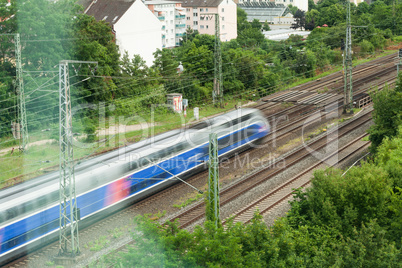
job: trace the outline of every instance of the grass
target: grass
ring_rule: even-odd
[[[120,237],[124,234],[123,228],[116,228],[112,230],[108,230],[108,231],[112,238],[116,239]]]
[[[180,209],[185,207],[197,201],[203,197],[203,194],[199,193],[197,193],[196,196],[192,197],[189,198],[179,204],[174,204],[173,207],[177,208],[181,208]]]
[[[48,263],[47,261],[45,265],[48,266],[54,266],[55,263],[52,261],[48,261]]]
[[[108,240],[106,236],[101,236],[100,238],[92,242],[87,243],[84,247],[90,249],[90,251],[99,251],[104,248],[108,246],[110,242],[110,240]]]

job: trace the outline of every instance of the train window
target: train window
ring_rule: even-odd
[[[38,198],[37,201],[38,207],[42,207],[46,205],[47,201],[46,203],[46,196],[42,196]]]
[[[5,220],[5,218],[4,213],[0,213],[0,223],[4,222]]]
[[[201,129],[206,128],[210,125],[210,121],[208,120],[207,119],[206,121],[199,123],[189,128],[192,129]]]
[[[15,215],[17,214],[14,208],[9,208],[11,209],[7,209],[6,214],[6,220],[9,220],[17,216]]]

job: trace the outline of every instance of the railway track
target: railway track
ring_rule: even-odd
[[[290,199],[294,193],[293,189],[299,188],[303,188],[310,184],[310,175],[306,179],[306,175],[339,153],[347,150],[354,145],[359,144],[359,147],[355,148],[345,154],[332,165],[333,166],[353,155],[362,148],[366,147],[371,143],[368,141],[362,141],[363,138],[368,136],[368,134],[363,134],[344,146],[319,161],[315,164],[307,168],[286,182],[265,195],[259,198],[255,201],[236,212],[231,217],[224,220],[221,224],[226,224],[228,219],[233,220],[234,223],[238,222],[249,223],[253,217],[254,213],[258,209],[260,214],[263,215],[274,209],[277,205]]]
[[[280,160],[285,162],[287,166],[276,165],[276,163],[271,164],[261,170],[242,180],[224,189],[220,193],[220,206],[222,207],[241,195],[257,187],[268,179],[278,174],[284,170],[296,164],[309,156],[312,150],[317,151],[323,148],[329,144],[336,141],[336,139],[348,134],[352,130],[370,121],[372,116],[367,111],[365,114],[355,119],[348,121],[337,129],[337,132],[332,132],[315,140],[309,144],[309,151],[306,147],[302,147],[285,156]],[[193,224],[205,216],[205,204],[201,202],[170,219],[172,221],[178,220],[181,228],[186,228]],[[330,135],[334,133],[334,137]]]

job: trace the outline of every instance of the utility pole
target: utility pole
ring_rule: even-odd
[[[222,64],[221,42],[220,37],[220,21],[218,13],[201,13],[200,16],[208,16],[209,20],[212,20],[212,15],[216,16],[215,17],[215,35],[214,58],[214,71],[213,90],[212,95],[213,99],[213,103],[215,106],[219,106],[223,109],[223,87]]]
[[[223,105],[223,88],[222,67],[221,45],[220,34],[220,27],[219,14],[214,14],[215,16],[215,41],[214,62],[214,80],[213,101],[214,105],[219,105],[222,109]]]
[[[343,113],[353,113],[353,93],[352,70],[352,45],[351,32],[350,9],[350,1],[347,1],[346,35],[346,41],[343,60],[344,70],[344,104]]]
[[[209,133],[209,168],[208,191],[208,202],[206,206],[206,217],[208,221],[214,222],[216,227],[217,227],[220,222],[219,201],[219,169],[218,148],[217,133]]]
[[[20,36],[19,32],[14,34],[0,34],[2,36],[13,36],[14,38],[15,47],[16,67],[16,82],[17,102],[18,118],[17,120],[19,124],[17,128],[20,132],[19,139],[22,139],[22,143],[20,143],[20,150],[26,153],[27,149],[28,139],[28,135],[26,115],[26,111],[24,91],[23,82],[22,72],[21,55],[21,49]],[[18,134],[17,137],[18,139]]]
[[[17,84],[18,103],[20,127],[20,131],[22,139],[22,143],[20,148],[22,152],[26,152],[27,148],[28,140],[28,135],[26,115],[26,111],[24,91],[23,84],[22,72],[21,59],[21,53],[20,34],[16,32],[15,37],[15,43],[16,63],[16,67],[17,81],[16,86]]]
[[[63,60],[59,64],[59,104],[60,134],[59,139],[60,143],[59,186],[59,194],[60,198],[59,203],[60,208],[59,225],[59,257],[69,257],[74,258],[80,254],[78,227],[78,222],[80,218],[79,211],[77,208],[77,204],[75,188],[74,161],[72,139],[73,141],[72,128],[71,97],[70,96],[69,69],[69,64],[79,63],[80,64],[84,63],[93,64],[97,64],[97,62]]]

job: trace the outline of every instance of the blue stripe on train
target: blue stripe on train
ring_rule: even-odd
[[[173,177],[162,169],[168,170],[171,173],[177,175],[187,170],[202,164],[201,161],[208,161],[208,144],[205,144],[189,151],[167,160],[161,162],[156,166],[152,166],[131,175],[126,178],[130,181],[129,186],[129,193],[125,198],[148,188],[154,185],[163,182],[159,179],[167,179]],[[59,226],[59,204],[48,209],[5,227],[0,230],[0,238],[2,238],[0,249],[0,255],[14,248],[57,229]],[[84,217],[105,207],[105,198],[109,184],[77,197],[77,205],[80,209],[81,217]],[[218,154],[221,155],[230,151],[249,142],[263,137],[268,134],[266,130],[261,130],[260,125],[252,125],[247,128],[255,131],[253,134],[242,140],[219,150]],[[220,140],[248,129],[243,129],[218,139]],[[155,177],[155,180],[148,180]],[[190,159],[190,161],[184,161]]]

